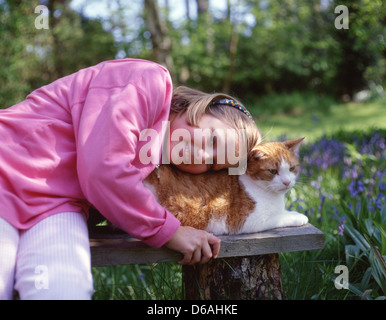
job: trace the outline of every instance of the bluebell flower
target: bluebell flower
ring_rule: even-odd
[[[326,197],[327,196],[323,195],[321,197],[321,202],[318,208],[318,212],[321,212],[325,201]]]
[[[362,181],[360,180],[358,180],[357,183],[357,192],[360,193],[361,193],[365,191],[365,187]]]
[[[338,226],[338,230],[339,230],[338,234],[342,236],[343,236],[344,230],[344,224],[342,224]]]
[[[338,227],[338,234],[342,236],[343,236],[344,230],[344,224],[345,218],[343,215],[341,218],[340,225]]]

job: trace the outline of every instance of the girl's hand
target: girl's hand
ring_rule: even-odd
[[[182,253],[184,257],[179,263],[183,265],[191,265],[197,263],[206,263],[212,257],[216,258],[220,250],[221,240],[212,234],[205,231],[186,226],[180,226],[172,237],[165,245],[168,248]]]

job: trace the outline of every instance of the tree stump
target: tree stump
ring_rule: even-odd
[[[212,259],[206,264],[202,265],[188,266],[183,266],[183,281],[185,289],[185,298],[189,300],[196,300],[200,299],[211,300],[256,300],[265,299],[282,300],[282,290],[280,266],[278,254],[267,254],[265,255],[236,257]]]

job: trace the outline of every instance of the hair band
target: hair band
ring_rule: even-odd
[[[241,111],[245,114],[251,119],[253,119],[251,114],[250,113],[243,105],[239,104],[234,100],[230,99],[216,99],[212,101],[210,105],[228,105],[236,108]]]

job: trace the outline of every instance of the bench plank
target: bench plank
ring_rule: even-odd
[[[220,252],[218,258],[231,257],[251,256],[276,253],[322,249],[324,245],[324,236],[322,232],[310,224],[299,227],[278,228],[258,233],[249,234],[218,236],[222,240]],[[94,231],[90,232],[90,243],[93,266],[123,265],[130,264],[141,264],[157,262],[163,262],[178,261],[182,259],[182,254],[163,247],[158,249],[149,246],[125,233],[118,231],[112,232],[110,227],[96,227]]]

